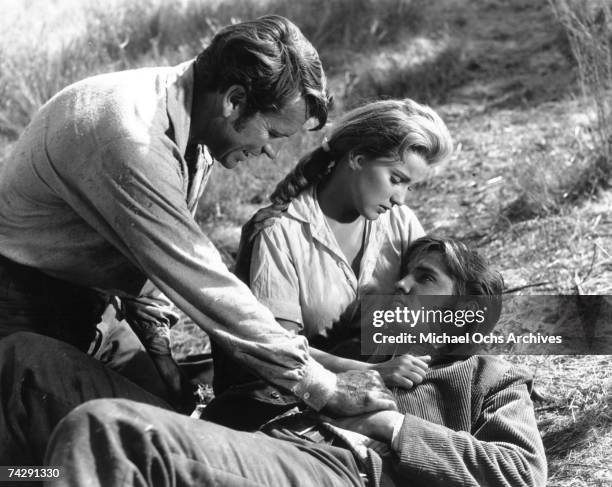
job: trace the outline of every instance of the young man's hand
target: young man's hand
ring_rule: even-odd
[[[323,410],[324,414],[337,417],[352,416],[369,412],[383,410],[398,410],[395,401],[391,393],[384,383],[379,373],[373,370],[366,371],[350,371],[337,374],[337,390],[327,403]]]
[[[395,386],[409,389],[422,382],[427,372],[431,359],[430,355],[417,357],[408,354],[404,354],[393,358],[384,362],[372,364],[371,369],[379,372],[382,377],[385,384],[390,387]]]
[[[333,425],[362,434],[369,437],[386,443],[391,444],[393,434],[393,430],[396,423],[403,420],[404,415],[396,411],[382,411],[344,418],[323,418]]]

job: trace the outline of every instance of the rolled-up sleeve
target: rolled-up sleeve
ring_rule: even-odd
[[[168,151],[130,138],[122,138],[98,149],[78,171],[68,171],[63,177],[65,193],[63,197],[97,232],[110,242],[133,264],[143,271],[160,290],[234,357],[265,379],[296,394],[316,409],[320,409],[335,391],[335,376],[310,359],[306,338],[287,332],[276,321],[272,313],[257,301],[247,286],[232,274],[223,263],[218,252],[194,220],[185,201],[185,178],[178,160],[168,157]]]

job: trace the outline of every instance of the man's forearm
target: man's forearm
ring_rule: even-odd
[[[85,208],[95,208],[95,212],[84,214],[86,221],[117,249],[138,269],[151,280],[160,291],[207,333],[236,360],[262,378],[295,394],[316,410],[328,405],[329,410],[339,415],[348,408],[350,414],[395,407],[395,403],[378,375],[370,372],[347,376],[336,382],[336,377],[310,358],[306,338],[285,331],[276,321],[272,313],[255,298],[247,286],[228,270],[217,251],[192,216],[186,202],[184,173],[178,170],[176,164],[169,164],[165,150],[137,140],[125,138],[116,140],[90,156],[77,181],[71,181],[78,186],[84,180],[89,182],[78,195],[71,194],[72,199],[87,198],[85,202],[73,202]]]
[[[88,222],[128,258],[130,262],[147,276],[160,291],[241,363],[265,379],[287,390],[292,390],[314,406],[321,407],[333,393],[333,378],[331,373],[310,364],[306,339],[287,333],[274,319],[273,315],[257,301],[246,285],[229,272],[216,249],[194,220],[185,201],[185,180],[175,164],[169,164],[165,154],[152,149],[150,145],[129,139],[121,139],[92,156],[84,172],[93,171],[91,178],[83,177],[96,183],[79,194],[89,200],[82,206],[96,208],[96,213],[86,216]],[[149,184],[154,178],[156,185]]]

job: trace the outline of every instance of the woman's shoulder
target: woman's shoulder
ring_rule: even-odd
[[[301,228],[304,223],[292,217],[286,209],[281,212],[269,216],[261,223],[262,227],[255,238],[256,242],[264,243],[279,248],[290,247],[292,242],[302,233]]]
[[[269,222],[267,227],[271,233],[283,232],[289,230],[295,230],[302,226],[313,225],[317,225],[322,216],[318,210],[318,204],[314,197],[312,188],[308,188],[303,191],[284,207],[282,211],[277,211]]]

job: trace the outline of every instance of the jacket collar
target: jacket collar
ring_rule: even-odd
[[[167,112],[173,128],[175,142],[183,155],[186,150],[188,141],[191,119],[191,112],[193,96],[194,82],[194,60],[192,60],[182,63],[174,67],[168,77],[166,86],[167,98]]]
[[[191,120],[191,114],[194,85],[194,59],[174,66],[168,76],[166,85],[167,99],[167,113],[173,129],[174,140],[181,154],[187,158],[187,149]],[[194,211],[198,202],[202,195],[210,174],[214,161],[207,147],[200,143],[195,149],[195,153],[189,169],[189,187],[187,197],[188,207]]]

